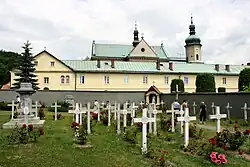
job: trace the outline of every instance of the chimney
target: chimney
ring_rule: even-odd
[[[97,63],[97,68],[100,68],[100,60],[98,58]]]
[[[111,68],[115,68],[115,65],[114,60],[111,60]]]
[[[218,71],[219,71],[219,64],[215,64],[215,70]]]
[[[228,72],[230,72],[230,66],[229,65],[225,65],[225,70]]]
[[[159,70],[160,70],[160,60],[157,60],[156,63],[156,69]]]
[[[169,68],[172,72],[173,68],[173,62],[169,62]]]
[[[247,66],[250,66],[250,62],[249,63],[248,61]]]

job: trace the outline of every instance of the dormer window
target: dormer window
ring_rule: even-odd
[[[56,62],[51,62],[51,67],[54,67],[55,63]]]

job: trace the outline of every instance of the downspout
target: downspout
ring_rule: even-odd
[[[77,72],[75,70],[75,90],[76,92],[76,87],[77,83],[76,85],[77,79]]]

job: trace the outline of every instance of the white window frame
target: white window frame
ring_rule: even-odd
[[[168,76],[164,76],[164,82],[165,84],[169,84],[169,77]]]
[[[188,77],[184,77],[183,82],[184,80],[184,84],[188,84],[189,83],[188,79],[189,81]]]
[[[129,79],[128,75],[125,75],[124,78],[124,84],[128,84],[129,80]]]
[[[104,78],[104,84],[110,84],[110,79],[108,75],[105,75]]]
[[[85,84],[85,77],[86,76],[82,75],[80,77],[80,84]]]
[[[148,75],[143,75],[143,84],[148,84]]]
[[[54,67],[55,66],[55,62],[53,61],[49,62],[51,63],[51,67]]]
[[[222,84],[225,85],[227,84],[227,79],[228,78],[224,77],[222,79]]]
[[[44,84],[49,84],[49,77],[44,77]]]
[[[70,82],[70,76],[68,75],[67,74],[65,78],[66,80],[66,84],[69,84]]]

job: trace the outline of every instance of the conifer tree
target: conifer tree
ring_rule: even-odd
[[[39,81],[35,78],[38,77],[34,74],[35,72],[34,56],[32,56],[31,49],[33,49],[29,46],[32,44],[28,42],[30,41],[27,41],[22,48],[25,50],[23,51],[25,52],[21,53],[21,58],[19,66],[14,69],[16,70],[15,74],[17,77],[17,78],[13,80],[17,81],[13,84],[14,87],[12,88],[16,89],[20,88],[20,83],[26,82],[27,83],[31,83],[34,90],[40,89],[36,86],[38,85],[37,81]]]

